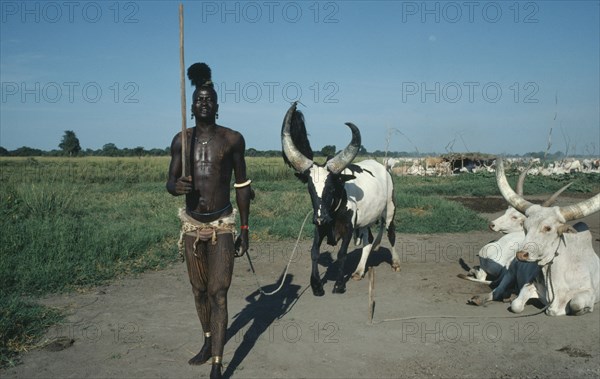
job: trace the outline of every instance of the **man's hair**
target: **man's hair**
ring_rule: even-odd
[[[204,63],[194,63],[188,68],[187,73],[188,77],[191,82],[196,88],[193,95],[194,101],[200,89],[205,89],[209,90],[214,97],[216,102],[217,98],[217,94],[214,88],[211,76],[212,74],[210,67]]]
[[[203,63],[195,63],[188,68],[187,73],[189,79],[194,86],[198,87],[206,85],[212,85],[211,76],[211,69],[207,64]]]

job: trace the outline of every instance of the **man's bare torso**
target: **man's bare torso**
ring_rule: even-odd
[[[230,205],[230,186],[233,165],[232,148],[231,140],[237,138],[237,133],[225,127],[218,126],[209,130],[198,130],[188,129],[188,142],[190,149],[192,162],[191,166],[192,182],[195,189],[185,198],[188,211],[206,215],[223,210]],[[222,214],[230,214],[230,209]]]

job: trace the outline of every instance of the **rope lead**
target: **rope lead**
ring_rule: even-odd
[[[283,286],[285,277],[286,277],[289,267],[295,254],[297,248],[306,222],[309,216],[311,215],[312,211],[309,211],[305,217],[303,222],[299,233],[293,250],[291,254],[283,274],[281,277],[281,282],[278,288],[271,292],[265,292],[262,288],[252,262],[249,252],[245,252],[252,272],[254,277],[255,277],[257,286],[259,291],[262,295],[269,296],[273,295],[279,291]]]

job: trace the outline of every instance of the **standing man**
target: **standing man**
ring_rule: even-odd
[[[195,120],[195,127],[186,130],[191,176],[183,176],[182,169],[181,132],[174,137],[171,146],[171,158],[166,188],[173,196],[186,195],[186,207],[181,209],[179,215],[182,222],[182,233],[180,241],[185,247],[185,259],[197,310],[204,334],[204,343],[198,354],[189,360],[189,364],[200,365],[212,358],[211,378],[220,378],[222,373],[222,358],[228,321],[227,294],[231,282],[236,250],[234,241],[236,212],[230,201],[230,185],[233,173],[235,179],[236,201],[241,223],[240,255],[246,254],[248,247],[248,221],[251,196],[250,180],[246,178],[245,141],[240,133],[216,124],[218,113],[217,95],[212,83],[210,67],[203,63],[196,63],[188,68],[188,77],[196,88],[193,95],[192,116]]]

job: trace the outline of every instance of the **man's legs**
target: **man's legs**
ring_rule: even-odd
[[[212,342],[210,320],[210,312],[211,306],[208,298],[207,287],[207,281],[208,267],[206,251],[206,243],[202,242],[198,242],[198,250],[194,256],[193,245],[196,237],[185,234],[185,259],[194,297],[197,313],[201,323],[204,334],[204,343],[200,351],[197,355],[190,359],[188,363],[192,365],[199,365],[204,363],[210,359],[212,355],[211,348]]]
[[[211,377],[219,377],[221,372],[221,361],[223,354],[226,332],[228,321],[227,298],[227,293],[231,283],[234,263],[234,246],[233,235],[228,233],[218,235],[216,246],[207,242],[208,278],[208,297],[210,305],[210,328],[212,336],[212,345],[213,369],[211,373]]]

